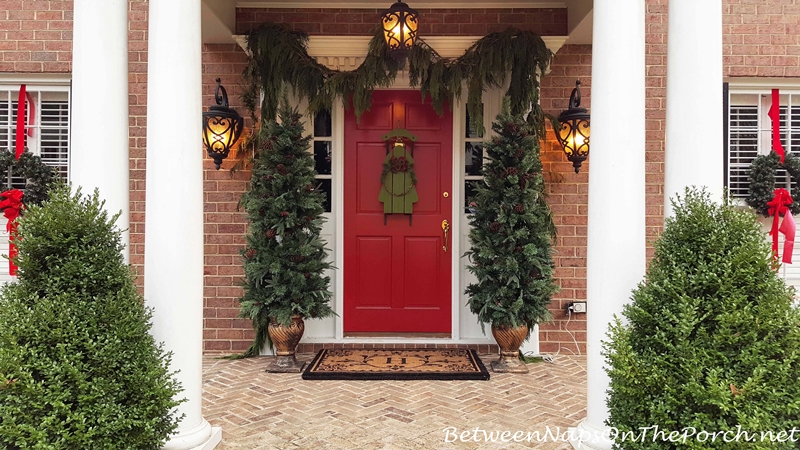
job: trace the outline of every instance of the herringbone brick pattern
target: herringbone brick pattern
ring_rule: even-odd
[[[585,415],[586,387],[586,363],[583,357],[559,356],[554,363],[529,364],[530,374],[491,374],[491,381],[303,381],[299,374],[269,374],[264,372],[270,356],[236,361],[207,358],[204,363],[204,416],[213,425],[223,427],[223,442],[217,449],[305,449],[390,450],[471,449],[570,449],[568,442],[554,440],[504,443],[497,438],[502,431],[516,432],[544,434],[548,426],[553,433],[565,433],[567,428],[578,424]],[[446,442],[448,427],[454,427],[458,434],[469,431],[466,442],[452,442],[455,433],[449,433],[451,442]],[[495,434],[495,441],[484,439],[483,431]],[[487,365],[495,357],[486,355],[481,357]],[[312,355],[304,355],[300,359],[310,360]]]

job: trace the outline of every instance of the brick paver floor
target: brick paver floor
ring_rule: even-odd
[[[397,450],[514,449],[518,448],[569,449],[571,445],[562,441],[537,442],[534,436],[531,442],[515,443],[487,442],[484,433],[520,432],[520,439],[538,431],[543,436],[548,426],[555,433],[576,425],[585,416],[586,366],[585,357],[559,356],[554,363],[533,363],[528,374],[491,374],[490,381],[303,381],[298,374],[270,374],[263,372],[271,357],[262,357],[235,361],[206,358],[204,362],[204,416],[214,426],[223,427],[223,441],[218,450],[247,449],[298,449]],[[469,431],[469,441],[447,443],[444,439],[455,434],[444,431],[451,427],[459,433]],[[494,356],[481,356],[487,366]],[[313,355],[303,355],[300,359],[310,360]]]

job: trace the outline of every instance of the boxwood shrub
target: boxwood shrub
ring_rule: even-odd
[[[800,440],[800,313],[792,304],[794,293],[774,271],[770,247],[753,213],[729,205],[712,203],[707,192],[687,189],[686,194],[674,203],[674,217],[667,219],[664,232],[655,245],[655,255],[649,266],[646,278],[633,293],[633,301],[624,308],[624,319],[612,325],[605,349],[611,383],[608,405],[610,410],[609,425],[641,435],[639,427],[658,426],[660,431],[680,431],[695,435],[684,442],[665,442],[651,430],[644,441],[617,441],[618,448],[630,449],[717,448],[767,449],[800,448],[796,442],[761,441],[761,431],[777,433],[799,428],[794,437]],[[751,433],[758,440],[748,442],[741,432]],[[715,441],[711,440],[710,433],[717,433]]]
[[[18,281],[7,284],[0,291],[0,449],[159,449],[177,425],[175,394],[181,389],[168,370],[169,357],[149,334],[151,314],[138,294],[131,272],[122,257],[121,231],[113,225],[117,217],[108,217],[96,193],[88,198],[62,185],[51,190],[49,201],[40,206],[32,206],[19,221]]]

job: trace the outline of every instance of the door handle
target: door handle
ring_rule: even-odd
[[[441,226],[444,236],[444,240],[443,251],[447,253],[448,235],[450,228],[450,224],[446,219],[442,221]]]

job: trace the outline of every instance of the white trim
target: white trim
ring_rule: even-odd
[[[23,73],[0,73],[0,84],[25,84],[31,88],[46,90],[57,90],[56,87],[65,87],[68,89],[71,83],[71,73],[57,74]]]
[[[763,78],[741,77],[724,77],[722,82],[729,82],[729,89],[735,89],[739,93],[747,89],[759,90],[759,93],[763,93],[765,89],[771,89],[775,88],[786,89],[800,89],[800,79],[796,78]]]
[[[464,113],[464,98],[460,100],[454,100],[452,107],[453,120],[452,139],[452,179],[450,191],[451,207],[451,246],[452,257],[451,268],[451,295],[452,299],[451,316],[451,338],[458,340],[461,336],[460,322],[461,314],[461,217],[463,210],[463,153],[463,139],[464,131],[461,118]]]
[[[335,189],[334,199],[338,200],[332,206],[336,222],[335,239],[335,275],[336,279],[335,296],[335,310],[338,314],[335,318],[335,341],[341,341],[344,337],[343,327],[344,311],[344,174],[344,120],[345,114],[344,105],[341,99],[337,99],[332,107],[331,113],[333,141],[333,159],[334,163],[332,169],[333,174],[332,193]]]
[[[563,9],[568,7],[565,1],[549,1],[513,0],[485,2],[465,0],[461,2],[444,2],[440,3],[422,2],[411,6],[420,9],[482,9],[486,8],[497,9]],[[312,8],[325,9],[337,9],[341,8],[352,9],[386,9],[391,2],[377,4],[369,0],[357,1],[329,2],[309,0],[284,1],[280,2],[238,0],[236,8],[248,9],[257,8],[289,8],[308,9]]]

